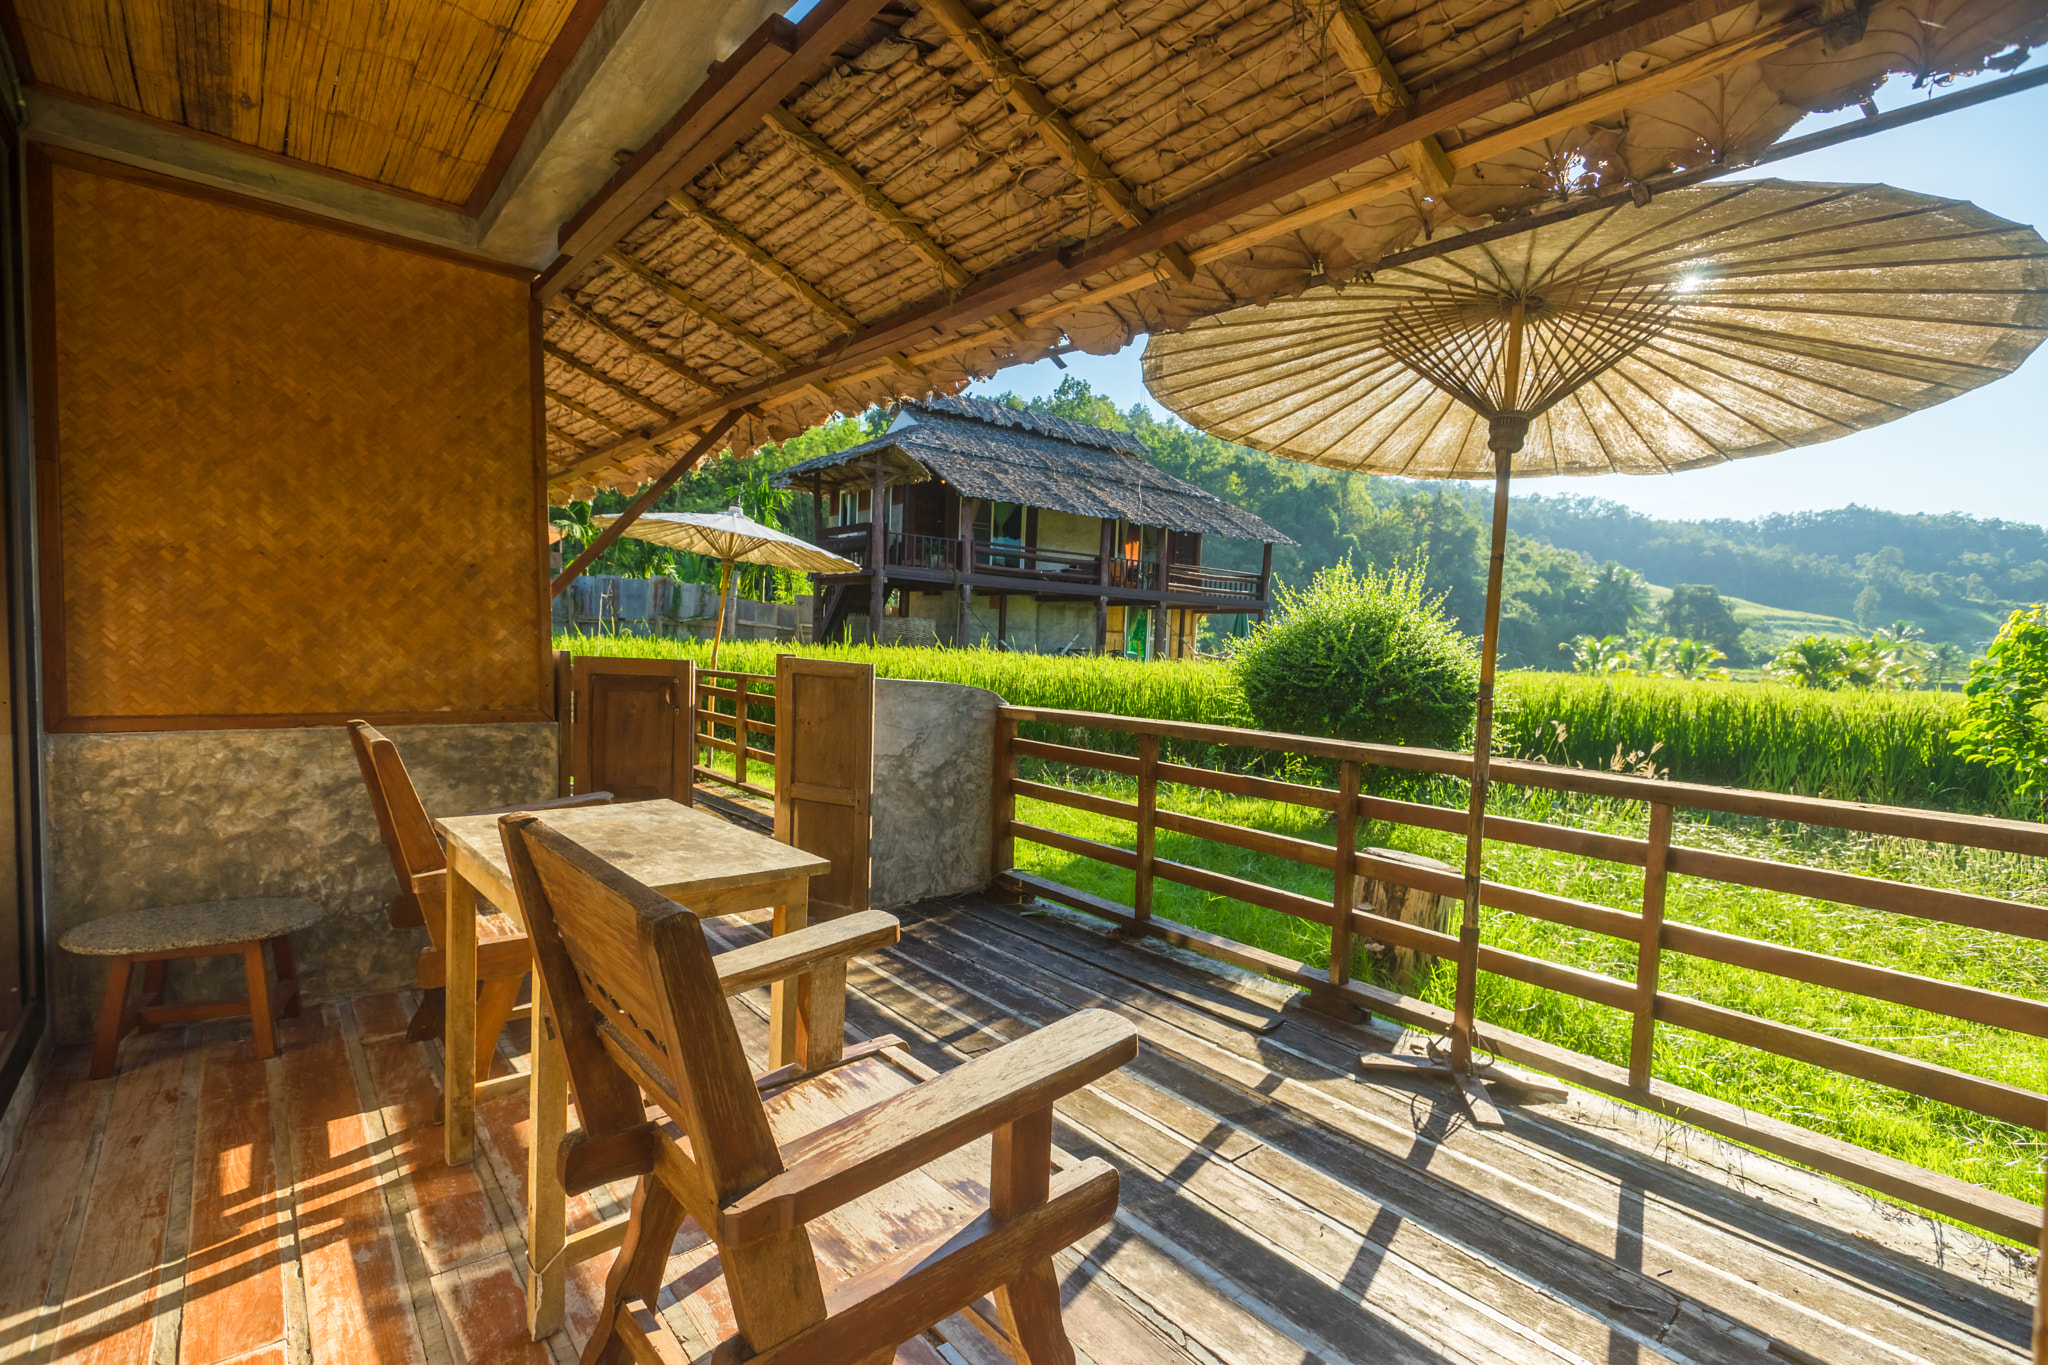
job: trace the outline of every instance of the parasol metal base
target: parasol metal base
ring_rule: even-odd
[[[1564,1101],[1568,1093],[1563,1087],[1505,1067],[1489,1057],[1472,1072],[1460,1072],[1452,1066],[1447,1051],[1440,1051],[1437,1041],[1429,1042],[1427,1055],[1403,1054],[1361,1054],[1358,1058],[1359,1070],[1413,1078],[1421,1077],[1446,1080],[1456,1085],[1477,1127],[1502,1131],[1507,1124],[1485,1087],[1490,1084],[1506,1086],[1534,1097]]]

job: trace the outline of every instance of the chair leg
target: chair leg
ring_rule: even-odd
[[[277,977],[281,987],[287,982],[297,986],[297,974],[288,936],[282,935],[268,940]],[[281,1014],[283,1018],[298,1018],[301,992],[293,989],[289,994]]]
[[[517,1003],[522,977],[488,980],[480,983],[475,1040],[475,1074],[479,1082],[489,1078],[500,1035]]]
[[[631,1201],[628,1231],[607,1277],[605,1302],[581,1357],[581,1365],[619,1365],[628,1359],[628,1351],[616,1328],[617,1319],[634,1299],[645,1299],[652,1307],[671,1248],[685,1216],[682,1205],[656,1175],[640,1176]]]
[[[96,1080],[113,1074],[119,1043],[125,1031],[126,1002],[133,964],[129,958],[116,958],[111,962],[89,1077]]]
[[[1075,1357],[1064,1329],[1057,1274],[1049,1257],[1028,1265],[994,1294],[1001,1325],[1016,1349],[1020,1365],[1074,1365]],[[998,1219],[1012,1217],[1046,1203],[1051,1171],[1052,1110],[1048,1105],[998,1129],[993,1133],[989,1212]]]
[[[415,1010],[409,1022],[406,1035],[408,1041],[417,1042],[435,1041],[441,1038],[444,1030],[445,990],[439,987],[423,989]]]
[[[261,941],[241,945],[256,1054],[260,1058],[272,1058],[277,1052],[275,1029],[268,982],[268,970]]]

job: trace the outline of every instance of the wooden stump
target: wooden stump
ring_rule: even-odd
[[[1356,904],[1367,912],[1440,932],[1452,932],[1453,916],[1459,899],[1360,875],[1356,879]],[[1433,955],[1407,947],[1375,945],[1368,951],[1400,992],[1410,994],[1427,978],[1436,961]],[[1397,850],[1370,847],[1362,852],[1384,859],[1455,876],[1457,871],[1447,862]]]

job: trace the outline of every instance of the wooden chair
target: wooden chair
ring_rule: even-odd
[[[610,1273],[605,1301],[583,1362],[660,1361],[655,1303],[671,1248],[687,1215],[716,1246],[737,1329],[711,1360],[769,1365],[887,1365],[898,1345],[992,1293],[999,1323],[986,1326],[1022,1365],[1071,1365],[1052,1254],[1114,1218],[1119,1175],[1102,1159],[1054,1161],[1052,1103],[1136,1057],[1134,1026],[1106,1011],[1084,1011],[940,1075],[922,1066],[891,1039],[872,1040],[833,1073],[840,1094],[877,1088],[854,1068],[897,1068],[896,1093],[804,1132],[777,1134],[770,1123],[815,1124],[825,1091],[785,1104],[783,1098],[817,1086],[823,1068],[750,1075],[727,997],[775,980],[807,979],[810,1027],[840,1026],[845,959],[897,939],[894,919],[870,910],[713,956],[696,915],[630,878],[529,813],[500,820],[513,879],[533,936],[540,999],[560,1039],[582,1126],[563,1143],[559,1165],[571,1192],[637,1175],[626,1238]],[[987,1208],[953,1213],[946,1229],[825,1289],[808,1226],[987,1135],[992,1135]],[[931,1210],[891,1207],[909,1227]],[[651,1095],[667,1122],[649,1120],[642,1094]]]
[[[368,723],[358,720],[347,723],[352,745],[375,813],[383,843],[398,879],[400,893],[387,906],[387,921],[395,928],[425,926],[432,945],[420,952],[416,966],[422,997],[407,1030],[414,1042],[441,1037],[445,1012],[446,951],[444,914],[447,868],[443,850],[395,745]],[[509,917],[479,905],[478,982],[475,1074],[485,1077],[501,1031],[515,1011],[520,987],[533,962],[528,940]],[[610,793],[595,793],[505,809],[520,810],[608,803]]]

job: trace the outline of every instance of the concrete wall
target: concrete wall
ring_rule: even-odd
[[[1092,555],[1099,554],[1102,519],[1043,508],[1039,514],[1037,545],[1042,548]]]
[[[412,980],[414,954],[427,940],[423,929],[393,931],[382,911],[397,887],[344,729],[320,728],[51,735],[46,737],[48,911],[53,1019],[60,1042],[89,1039],[106,974],[101,960],[68,954],[56,946],[66,929],[97,917],[157,905],[264,896],[300,896],[324,904],[328,918],[293,939],[307,997],[335,997],[382,989]],[[400,749],[429,814],[460,813],[553,796],[556,784],[556,727],[550,723],[392,727],[387,732]],[[171,964],[172,999],[238,998],[242,993],[238,963],[218,959]]]
[[[994,717],[1003,699],[984,689],[938,682],[878,678],[876,685],[875,756],[870,904],[878,909],[980,889],[987,881],[991,841]]]

